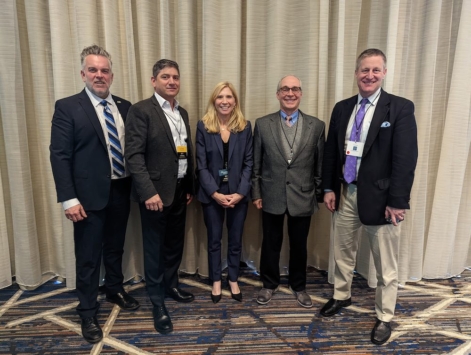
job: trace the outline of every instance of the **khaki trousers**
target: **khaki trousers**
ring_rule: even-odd
[[[351,287],[360,237],[364,235],[368,238],[376,270],[377,282],[375,301],[375,308],[378,320],[389,322],[393,318],[396,303],[398,284],[398,257],[401,223],[396,227],[391,224],[375,226],[368,226],[361,223],[358,216],[357,201],[357,186],[353,184],[344,184],[342,191],[339,209],[334,216],[334,259],[336,263],[334,275],[334,299],[345,300],[351,297]]]

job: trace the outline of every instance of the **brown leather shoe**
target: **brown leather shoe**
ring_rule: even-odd
[[[256,300],[258,304],[264,305],[270,302],[271,299],[273,294],[278,290],[278,287],[275,289],[262,288],[259,292]]]

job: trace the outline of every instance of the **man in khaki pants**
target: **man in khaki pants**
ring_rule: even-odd
[[[379,49],[367,49],[358,56],[355,73],[359,94],[337,103],[332,112],[329,131],[325,147],[323,166],[324,203],[329,210],[334,213],[334,257],[335,261],[334,288],[334,295],[324,306],[320,312],[322,316],[330,317],[351,304],[351,286],[355,265],[359,239],[363,233],[369,240],[377,274],[376,303],[375,307],[377,320],[371,334],[371,340],[374,344],[381,345],[389,339],[391,332],[390,322],[394,315],[398,283],[397,261],[398,257],[401,222],[405,216],[405,210],[409,208],[410,192],[412,187],[418,154],[417,141],[417,130],[414,112],[414,104],[409,100],[389,94],[380,88],[387,71],[385,54]]]

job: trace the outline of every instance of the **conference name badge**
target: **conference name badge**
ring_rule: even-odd
[[[178,160],[179,159],[187,159],[187,147],[188,146],[180,145],[176,147],[177,149]]]
[[[228,170],[226,169],[220,169],[219,172],[219,176],[223,178],[222,180],[223,182],[227,182],[228,180]]]
[[[351,141],[347,141],[346,155],[358,157],[361,157],[363,152],[364,147],[364,143]]]

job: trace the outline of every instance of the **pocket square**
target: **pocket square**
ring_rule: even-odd
[[[381,124],[381,128],[391,127],[389,126],[391,125],[390,122],[386,121]]]

